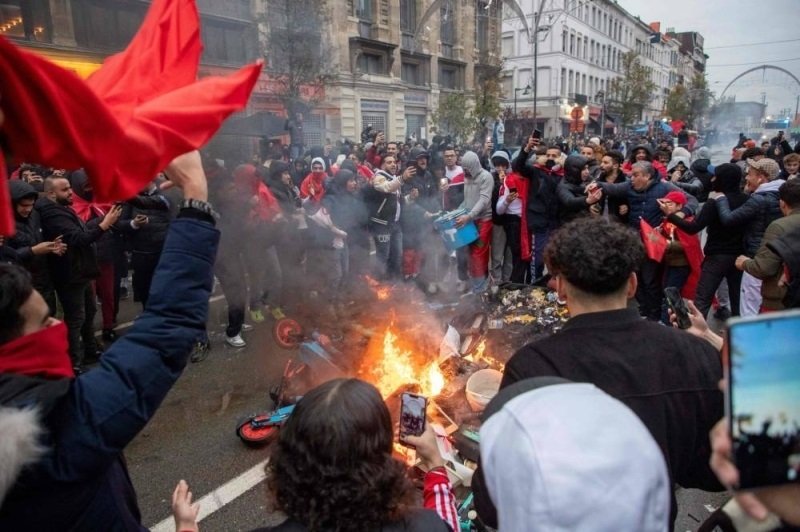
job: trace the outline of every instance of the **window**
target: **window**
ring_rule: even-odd
[[[111,50],[116,50],[124,48],[132,38],[144,18],[146,5],[124,4],[120,2],[103,2],[96,0],[77,0],[72,2],[73,17],[76,43],[81,47]],[[209,33],[204,32],[203,36],[205,41]]]
[[[442,66],[440,69],[439,83],[442,88],[453,89],[457,89],[457,74],[456,69],[450,67]]]
[[[28,40],[42,42],[51,42],[51,29],[49,1],[45,0],[5,0],[0,5],[0,35],[12,38],[24,38]]]
[[[568,95],[570,95],[574,94],[575,90],[574,83],[574,74],[572,70],[569,70],[568,77]]]
[[[510,73],[504,75],[502,79],[502,92],[506,98],[513,98],[513,77]]]
[[[586,86],[587,78],[586,74],[582,74],[581,77],[581,94],[586,94]]]
[[[406,33],[415,34],[417,24],[416,5],[416,0],[400,0],[400,26],[402,31]]]
[[[509,57],[514,55],[514,35],[502,36],[502,53],[503,57]]]
[[[424,81],[422,77],[422,70],[418,63],[410,63],[406,61],[403,61],[400,66],[400,79],[412,85],[423,85]]]
[[[358,58],[357,67],[362,73],[367,74],[381,75],[386,74],[382,55],[366,52],[362,52]]]
[[[477,0],[476,5],[476,32],[475,37],[476,47],[481,51],[489,49],[489,14],[487,1]]]
[[[567,75],[566,70],[565,68],[561,68],[560,85],[560,92],[561,96],[567,96],[567,81],[566,77]]]
[[[575,55],[575,36],[572,32],[570,35],[569,48],[569,54],[573,56]]]
[[[373,0],[354,0],[354,4],[356,17],[363,21],[372,22],[373,20],[373,11],[372,4]]]
[[[563,30],[562,33],[562,52],[566,53],[567,51],[568,34],[567,30]]]
[[[455,14],[449,2],[445,2],[440,9],[440,39],[443,44],[451,45],[455,44]]]
[[[589,59],[588,54],[588,38],[584,38],[583,43],[583,50],[582,59],[587,60]]]

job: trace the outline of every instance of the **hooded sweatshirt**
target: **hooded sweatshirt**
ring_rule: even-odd
[[[318,173],[310,172],[301,183],[300,188],[300,197],[303,199],[310,199],[316,203],[320,203],[325,195],[325,180],[327,176],[325,172],[326,168],[325,161],[320,157],[316,157],[312,159],[311,165],[313,169],[314,163],[318,163],[322,165],[323,171]],[[310,193],[312,188],[314,189],[314,194]]]
[[[490,173],[481,166],[479,158],[477,154],[471,151],[467,151],[462,157],[462,165],[465,171],[464,192],[464,200],[460,207],[465,209],[470,220],[474,221],[481,220],[490,220],[492,214],[491,201],[493,186],[493,179]]]
[[[511,399],[485,421],[480,431],[481,468],[488,493],[497,510],[499,529],[504,532],[526,532],[533,529],[552,531],[593,530],[624,530],[663,531],[669,528],[671,486],[664,458],[657,444],[641,420],[627,406],[589,383],[564,383],[551,385],[525,392]]]
[[[44,283],[49,286],[49,277],[47,273],[47,260],[45,255],[33,255],[32,247],[42,242],[43,239],[39,214],[34,208],[28,217],[24,218],[18,214],[16,208],[19,202],[26,198],[37,200],[39,195],[30,184],[19,180],[8,181],[16,225],[16,232],[14,236],[7,240],[6,245],[10,248],[15,250],[17,261],[32,273],[35,288],[40,289]]]
[[[683,164],[684,170],[678,180],[669,180],[685,192],[697,198],[703,190],[703,184],[693,173],[690,168],[691,166],[689,157],[678,155],[673,155],[667,166],[667,175],[669,179],[679,164]]]

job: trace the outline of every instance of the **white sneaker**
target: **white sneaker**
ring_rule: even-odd
[[[427,293],[430,294],[435,294],[438,290],[437,284],[432,282],[427,284]]]
[[[250,324],[244,323],[241,327],[241,332],[248,332],[253,330],[254,328],[254,326]]]
[[[242,338],[240,333],[235,336],[231,337],[226,336],[225,340],[227,344],[235,348],[242,348],[246,346],[246,342]]]

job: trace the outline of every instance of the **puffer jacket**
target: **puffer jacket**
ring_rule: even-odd
[[[220,233],[207,221],[179,218],[171,226],[155,276],[147,308],[124,337],[115,342],[104,354],[101,365],[75,378],[44,378],[0,371],[0,404],[13,408],[38,407],[45,430],[41,442],[48,450],[36,464],[25,469],[0,509],[0,530],[144,531],[134,489],[121,452],[147,424],[185,368],[193,344],[204,330],[208,315],[208,300],[213,282],[212,270]]]
[[[747,201],[737,209],[732,211],[726,197],[717,198],[717,205],[719,217],[724,226],[745,226],[744,237],[745,254],[751,257],[755,255],[761,244],[765,231],[771,222],[781,217],[782,213],[780,212],[778,189],[785,181],[777,179],[770,182],[762,184],[757,190],[752,193]]]
[[[711,162],[709,159],[696,159],[691,165],[690,170],[700,181],[703,186],[702,190],[695,196],[700,203],[707,201],[709,192],[711,191],[712,187],[711,179],[713,175],[709,169]]]
[[[628,221],[629,226],[638,231],[640,226],[640,218],[644,220],[654,228],[662,222],[664,217],[657,200],[664,197],[668,193],[674,190],[681,191],[673,183],[661,180],[656,176],[652,176],[647,188],[642,191],[635,190],[630,181],[622,183],[599,183],[608,199],[626,200],[629,206]],[[688,214],[692,215],[697,212],[698,201],[690,194],[687,198],[687,204],[683,210]]]

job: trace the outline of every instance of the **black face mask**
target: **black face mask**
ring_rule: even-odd
[[[552,169],[557,164],[555,160],[549,159],[547,161],[546,159],[545,165],[548,169]]]

